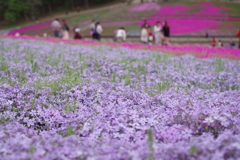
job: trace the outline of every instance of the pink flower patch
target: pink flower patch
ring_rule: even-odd
[[[37,24],[25,27],[18,29],[13,30],[8,33],[8,35],[15,35],[17,33],[24,33],[31,30],[37,30],[45,28],[50,28],[51,22],[52,21],[48,21],[40,24]]]
[[[230,20],[232,17],[227,13],[223,13],[221,12],[227,8],[223,7],[217,7],[210,3],[203,3],[197,6],[197,7],[201,9],[201,10],[195,13],[187,13],[187,11],[192,10],[191,6],[176,5],[172,6],[163,6],[161,10],[157,13],[148,18],[147,21],[150,25],[154,25],[157,21],[168,21],[168,23],[171,29],[171,34],[177,35],[182,34],[194,32],[197,32],[210,29],[216,29],[221,25],[223,20]],[[142,25],[143,21],[141,21],[137,24]]]

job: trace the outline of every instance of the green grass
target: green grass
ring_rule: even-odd
[[[217,66],[216,67],[216,72],[219,72],[224,71],[224,63],[221,59],[217,59],[216,62]]]
[[[69,25],[72,26],[78,26],[79,24],[80,23],[94,19],[98,20],[98,18],[100,18],[107,14],[109,14],[109,10],[105,9],[107,10],[98,11],[93,14],[89,13],[91,14],[87,13],[89,14],[81,14],[70,17],[66,17],[65,19],[67,20]]]
[[[186,13],[190,14],[197,13],[203,10],[203,9],[198,7],[194,7],[189,10],[184,13]]]
[[[231,13],[229,14],[236,16],[240,16],[240,3],[215,3],[217,2],[213,3],[214,5],[218,7],[222,7],[223,6],[227,8],[228,9],[223,12],[227,13]]]
[[[200,3],[201,2],[182,2],[177,1],[173,2],[164,2],[159,4],[164,5],[182,5],[187,6],[196,5]]]

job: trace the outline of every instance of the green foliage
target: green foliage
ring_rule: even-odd
[[[17,18],[17,14],[16,13],[11,11],[8,11],[4,13],[4,19],[9,22],[15,22]]]
[[[154,150],[153,145],[153,140],[154,142],[153,137],[153,133],[151,129],[149,129],[150,130],[147,130],[148,139],[149,147],[149,148],[152,152]]]
[[[8,68],[7,62],[6,64],[5,62],[0,60],[0,70],[2,71],[6,71]]]
[[[32,109],[34,109],[34,106],[36,101],[38,90],[36,90],[34,94],[34,98],[32,102]]]
[[[216,62],[217,66],[216,67],[216,72],[219,72],[224,71],[224,63],[221,59],[217,59]]]
[[[111,82],[112,80],[112,82],[116,82],[116,76],[117,78],[116,73],[117,72],[114,72],[112,78]]]
[[[55,80],[50,81],[46,79],[47,80],[43,80],[35,81],[34,86],[39,89],[41,89],[45,87],[47,87],[51,88],[53,93],[58,93],[56,92],[63,88],[61,86],[67,84],[69,87],[70,88],[74,86],[75,84],[83,82],[82,81],[79,75],[80,74],[72,74],[71,72],[67,72],[65,76],[58,80],[53,81]]]
[[[7,0],[6,5],[7,3],[7,9],[4,14],[4,19],[7,21],[11,22],[15,22],[20,15],[21,12],[27,9],[27,7],[23,0]]]
[[[130,81],[131,76],[127,74],[124,76],[125,81],[125,85],[130,85],[131,81],[131,79]]]
[[[22,11],[27,9],[27,7],[23,0],[8,0],[8,9],[11,11],[16,11],[14,12],[18,13]]]
[[[154,151],[153,144],[154,139],[153,138],[153,133],[151,129],[147,130],[148,139],[149,149],[149,150],[153,152]],[[153,156],[150,152],[150,154],[148,154],[148,160],[153,160]]]
[[[76,133],[73,131],[73,127],[71,126],[69,126],[68,129],[67,133],[70,137],[70,135],[74,135]]]
[[[196,146],[192,146],[190,150],[190,154],[192,155],[196,153],[197,153],[197,149]]]
[[[64,112],[66,113],[70,113],[70,112],[74,113],[77,108],[76,106],[73,107],[72,108],[68,102],[64,108]]]

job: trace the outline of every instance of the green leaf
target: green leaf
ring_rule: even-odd
[[[69,136],[72,135],[74,135],[75,134],[73,130],[73,128],[74,127],[70,126],[69,125],[68,130],[67,132]]]
[[[192,155],[196,153],[197,153],[197,149],[196,146],[192,146],[190,150],[190,154]]]

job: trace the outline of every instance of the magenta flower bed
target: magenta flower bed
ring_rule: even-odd
[[[179,35],[188,33],[192,33],[211,29],[218,29],[218,27],[222,24],[222,20],[231,20],[231,16],[227,13],[221,13],[227,8],[223,7],[215,7],[213,4],[209,3],[203,3],[198,6],[201,10],[196,12],[197,13],[187,13],[191,8],[191,6],[175,5],[167,6],[163,6],[159,12],[153,15],[147,19],[147,21],[150,25],[154,25],[158,20],[163,21],[167,20],[171,29],[171,34],[175,35]],[[143,25],[143,21],[139,21],[139,25]]]
[[[51,26],[51,21],[47,21],[47,22],[42,23],[29,26],[23,27],[22,28],[13,30],[8,33],[8,35],[15,35],[17,33],[24,33],[30,31],[37,31],[41,29],[48,28],[49,28],[50,31],[51,29],[50,24]]]

